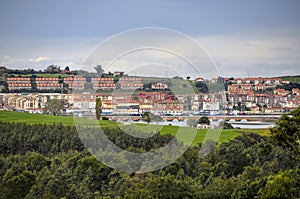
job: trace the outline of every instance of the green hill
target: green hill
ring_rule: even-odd
[[[30,124],[36,124],[40,123],[45,124],[61,123],[64,125],[69,125],[74,126],[74,118],[69,116],[56,116],[41,114],[34,114],[18,112],[4,111],[0,111],[0,121],[11,122],[22,122]],[[158,125],[154,125],[150,124],[150,125],[143,124],[135,125],[137,124],[126,125],[112,121],[99,121],[101,127],[116,127],[117,125],[123,129],[135,130],[140,129],[143,125],[143,131],[147,131],[147,129],[153,131],[153,129],[160,129],[160,133],[164,135],[164,134],[168,134],[175,135],[179,127],[175,126],[165,126],[163,127]],[[221,134],[218,140],[218,143],[226,142],[233,139],[238,136],[244,133],[253,132],[262,135],[268,131],[264,129],[254,129],[256,130],[248,129],[224,129]],[[206,130],[197,130],[197,133],[192,145],[196,145],[202,142],[206,134]],[[76,119],[76,122],[79,122],[84,125],[95,125],[94,122],[90,122],[93,120],[85,119]],[[193,129],[188,127],[183,127],[186,131],[188,137]],[[180,141],[184,142],[184,138]]]

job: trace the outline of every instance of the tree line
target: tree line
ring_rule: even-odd
[[[289,116],[282,116],[275,128],[271,129],[269,136],[263,136],[253,133],[245,133],[229,142],[223,143],[214,148],[207,156],[199,158],[199,150],[201,145],[189,148],[179,159],[165,168],[149,173],[133,173],[129,174],[112,169],[100,162],[85,149],[74,127],[57,124],[50,125],[0,122],[0,198],[143,198],[265,198],[300,198],[299,188],[300,184],[300,153],[299,144],[300,132],[299,127],[300,107]],[[103,129],[108,138],[121,148],[128,150],[149,151],[166,145],[174,137],[170,135],[163,136],[158,134],[146,139],[135,138],[124,133],[116,127],[108,127]],[[92,129],[86,128],[87,136]],[[98,136],[85,139],[96,140]],[[213,143],[207,141],[208,145]]]

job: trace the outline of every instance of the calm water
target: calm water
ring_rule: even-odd
[[[275,123],[271,122],[228,122],[235,128],[239,128],[256,129],[264,129],[271,128],[275,126]]]
[[[260,122],[250,121],[252,122],[244,121],[240,121],[230,122],[232,121],[228,122],[235,128],[239,128],[254,129],[265,129],[273,127],[276,124],[272,122]],[[173,121],[169,122],[167,121],[164,121],[160,122],[151,122],[150,124],[166,125],[179,126],[184,127],[188,127],[187,122],[185,121]],[[219,122],[213,121],[211,121],[211,125],[217,125],[218,123]],[[136,123],[147,123],[143,121],[139,121],[137,122],[133,122]]]

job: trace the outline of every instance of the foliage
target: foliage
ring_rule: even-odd
[[[161,117],[154,114],[150,112],[144,112],[142,115],[142,119],[148,123],[152,122],[151,121],[155,122],[158,121],[162,121],[162,118]]]
[[[64,105],[60,100],[56,99],[48,99],[46,104],[45,105],[44,109],[43,107],[43,112],[47,114],[57,115],[61,115],[64,109]]]
[[[233,129],[233,126],[229,123],[225,121],[223,121],[219,123],[219,126],[223,127],[223,129]]]
[[[206,116],[202,116],[201,118],[200,116],[199,123],[200,124],[206,124],[210,125],[210,121],[208,117]]]
[[[295,169],[297,170],[291,170],[281,171],[275,175],[270,175],[267,179],[267,180],[266,184],[264,188],[260,189],[258,195],[260,199],[270,199],[293,198],[297,198],[300,196],[300,192],[299,188],[300,184],[300,169]]]
[[[279,89],[283,89],[287,90],[292,91],[293,88],[300,88],[300,83],[298,82],[292,82],[288,84],[284,84],[278,85],[274,88]],[[300,81],[298,80],[300,79],[296,80],[296,81]]]
[[[98,66],[94,67],[95,70],[100,77],[103,75],[104,71],[101,65],[96,65]]]
[[[208,88],[206,84],[202,82],[196,82],[196,85],[195,85],[199,92],[206,93],[208,92]]]
[[[300,140],[300,107],[294,111],[289,114],[291,115],[285,115],[287,114],[282,115],[280,119],[276,122],[276,127],[272,129],[271,130],[272,137],[275,141],[277,143],[285,147],[291,148],[296,151],[300,152],[299,144]]]
[[[105,116],[104,117],[103,115],[102,120],[109,120],[109,118]]]
[[[99,120],[101,118],[102,108],[102,103],[100,98],[96,98],[96,103],[95,107],[96,113],[96,118]]]
[[[192,118],[188,118],[187,121],[187,125],[190,127],[196,127],[198,123],[198,121]]]
[[[191,147],[177,160],[165,168],[149,173],[135,173],[129,174],[112,169],[100,162],[85,149],[74,126],[65,126],[61,124],[35,124],[4,122],[0,122],[0,198],[213,198],[299,198],[300,174],[300,156],[295,143],[290,144],[290,138],[284,139],[277,139],[278,134],[284,134],[291,135],[287,131],[291,131],[297,134],[293,126],[287,127],[285,121],[290,125],[297,125],[298,109],[287,119],[284,115],[279,121],[276,127],[272,130],[274,134],[270,137],[266,137],[253,133],[245,133],[227,142],[222,142],[203,158],[198,157],[201,144]],[[143,139],[127,135],[115,125],[109,121],[100,121],[111,125],[103,127],[104,134],[115,144],[124,150],[145,152],[155,150],[166,145],[175,138],[171,134],[162,135],[158,133],[151,137]],[[95,140],[100,139],[99,135],[90,133],[96,130],[92,127],[82,127],[87,136],[82,135],[83,139]],[[164,127],[164,132],[171,131],[176,127]],[[132,132],[139,130],[132,128]],[[205,131],[201,131],[202,137]],[[155,126],[147,125],[154,128]]]
[[[93,122],[91,124],[91,120],[83,118],[75,118],[75,122],[73,117],[67,116],[55,116],[43,114],[33,114],[20,112],[4,111],[0,111],[0,121],[7,122],[20,122],[28,124],[48,124],[52,125],[53,123],[60,124],[67,126],[75,126],[74,122],[78,123],[82,125],[86,124],[88,126],[98,126],[97,123]],[[175,136],[178,131],[178,127],[174,126],[164,126],[153,124],[133,124],[131,125],[126,125],[126,127],[132,130],[137,131],[142,125],[143,129],[147,128],[153,131],[157,131],[154,129],[160,129],[161,136],[162,135],[172,134],[171,135]],[[221,134],[219,138],[218,143],[227,142],[233,139],[238,136],[248,132],[252,132],[254,131],[250,129],[224,129]],[[191,146],[196,146],[203,141],[207,131],[202,129],[198,129],[196,136]],[[99,120],[99,124],[103,127],[107,127],[114,128],[122,124],[112,121]],[[187,127],[183,127],[188,137],[190,130],[192,133],[195,129]],[[265,130],[263,129],[257,129],[253,132],[259,134],[264,134]],[[179,141],[184,141],[184,136],[182,140]]]
[[[60,66],[54,65],[52,64],[48,66],[45,70],[45,72],[53,74],[54,73],[60,73],[61,71]]]

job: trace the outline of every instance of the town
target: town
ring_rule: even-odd
[[[49,66],[45,71],[46,73],[38,76],[29,73],[15,74],[11,74],[5,66],[0,67],[1,80],[0,109],[36,113],[43,113],[43,109],[50,100],[58,100],[63,104],[62,115],[95,116],[96,99],[100,97],[102,106],[102,116],[129,115],[138,115],[148,112],[161,116],[170,115],[234,115],[257,114],[280,114],[294,110],[300,105],[300,87],[298,83],[293,83],[288,80],[278,77],[265,77],[226,78],[220,77],[207,80],[202,77],[196,77],[194,80],[189,77],[183,78],[178,77],[168,78],[152,78],[133,76],[129,76],[125,72],[121,71],[110,72],[106,74],[100,66],[94,67],[98,73],[91,75],[77,75],[71,72],[67,66],[65,70],[61,70],[54,66]],[[216,87],[220,89],[213,89]]]

